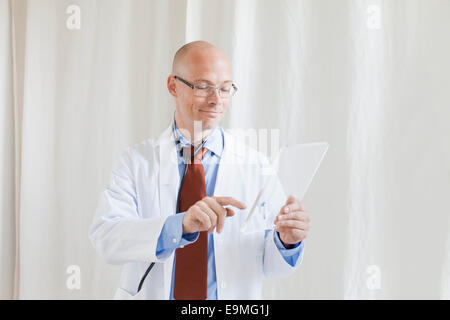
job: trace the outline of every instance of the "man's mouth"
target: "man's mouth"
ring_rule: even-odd
[[[201,110],[199,110],[199,111],[203,113],[204,113],[209,116],[212,117],[216,117],[222,113],[218,111]]]

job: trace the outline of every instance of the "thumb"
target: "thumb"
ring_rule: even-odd
[[[234,216],[235,212],[231,209],[227,207],[225,208],[227,212],[227,216],[229,217]]]
[[[281,212],[283,213],[281,214],[285,214],[289,212],[290,210],[289,205],[295,203],[297,199],[292,195],[289,195],[288,199],[287,199],[285,204],[282,208]]]

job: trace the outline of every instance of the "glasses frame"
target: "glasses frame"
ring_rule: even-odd
[[[202,88],[202,89],[195,85],[185,80],[180,77],[175,75],[174,78],[180,81],[189,87],[194,90],[196,88],[201,90],[205,90]],[[235,84],[233,82],[231,85],[233,88],[234,89],[233,93],[226,97],[222,97],[220,91],[219,92],[219,97],[224,98],[230,98],[235,95],[238,90]],[[205,96],[199,96],[202,97],[208,97],[212,95],[215,90],[220,89],[221,86],[216,86],[208,85],[208,89],[211,90],[211,88],[214,89],[209,95]]]

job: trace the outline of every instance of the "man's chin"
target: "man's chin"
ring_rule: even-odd
[[[201,117],[202,125],[203,129],[212,129],[216,127],[219,124],[222,119],[222,114],[219,114],[215,116],[203,116]]]
[[[202,126],[203,130],[208,130],[213,129],[218,125],[220,121],[204,120],[202,122]]]

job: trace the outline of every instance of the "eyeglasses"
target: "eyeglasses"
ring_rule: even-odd
[[[193,91],[194,96],[207,97],[213,95],[217,88],[219,91],[219,96],[222,98],[229,98],[233,96],[237,91],[237,87],[233,83],[229,83],[218,86],[212,86],[204,82],[196,84],[192,84],[185,80],[177,76],[173,76],[177,79],[185,84],[190,87]]]

